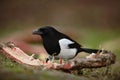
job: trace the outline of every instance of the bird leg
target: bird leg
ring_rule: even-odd
[[[60,59],[59,63],[62,64],[63,62],[63,60],[61,56]]]

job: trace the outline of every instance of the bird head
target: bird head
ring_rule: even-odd
[[[33,34],[36,35],[41,35],[42,37],[46,36],[50,35],[49,36],[54,34],[54,36],[56,31],[57,33],[57,30],[50,26],[47,26],[43,27],[33,31]]]

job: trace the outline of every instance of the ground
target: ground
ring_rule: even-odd
[[[60,80],[62,79],[67,80],[97,80],[119,80],[120,78],[120,51],[119,49],[120,47],[118,43],[120,42],[120,38],[119,34],[120,32],[116,30],[115,31],[111,30],[107,30],[101,31],[97,30],[86,29],[82,30],[83,31],[79,33],[79,30],[77,33],[81,34],[80,38],[77,34],[77,41],[86,47],[97,48],[101,48],[105,49],[110,50],[114,53],[115,53],[117,57],[116,61],[117,62],[109,67],[109,71],[106,75],[105,73],[107,68],[106,67],[97,69],[87,69],[83,70],[83,73],[79,75],[75,74],[71,74],[62,72],[63,71],[47,70],[43,70],[39,68],[34,67],[25,65],[22,65],[13,61],[2,54],[0,54],[0,80],[13,80],[11,79],[18,80],[27,80],[25,79],[34,80],[51,80],[55,79]],[[10,33],[4,34],[6,32],[1,32],[2,39],[3,38],[8,34]],[[81,35],[82,37],[82,39],[81,40]]]

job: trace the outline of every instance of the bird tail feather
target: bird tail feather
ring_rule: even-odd
[[[102,50],[96,49],[94,49],[82,48],[82,52],[86,52],[91,54],[92,53],[102,52]]]

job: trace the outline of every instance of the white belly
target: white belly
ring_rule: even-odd
[[[60,58],[69,59],[73,58],[76,54],[77,49],[76,51],[76,49],[63,49],[59,52],[61,53],[57,56]]]
[[[73,58],[76,54],[77,50],[76,48],[69,48],[69,46],[67,45],[75,43],[73,42],[72,41],[65,38],[64,38],[60,40],[59,41],[60,47],[61,49],[59,55],[55,57],[67,59]]]

